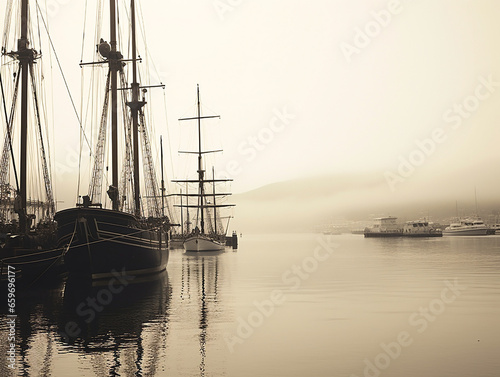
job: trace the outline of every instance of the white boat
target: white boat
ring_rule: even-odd
[[[213,237],[207,235],[201,234],[196,234],[189,237],[184,241],[184,249],[188,252],[216,251],[225,250],[225,240],[218,240]]]
[[[364,233],[364,237],[399,237],[403,236],[403,231],[401,227],[397,222],[397,217],[383,217],[374,219],[374,226],[365,228]]]
[[[492,234],[492,229],[488,226],[479,218],[472,219],[468,218],[466,219],[462,219],[458,222],[450,224],[443,232],[443,235],[448,236],[476,236]]]
[[[491,228],[493,232],[494,230],[494,234],[498,234],[496,235],[500,234],[500,224],[496,223],[498,224],[494,224]]]
[[[497,215],[497,219],[496,217],[494,224],[490,226],[491,232],[491,234],[500,234],[500,219]]]
[[[441,229],[435,228],[433,223],[426,220],[417,220],[415,221],[407,221],[403,227],[403,236],[408,237],[441,237],[442,233]]]
[[[197,87],[197,116],[179,120],[188,121],[196,120],[198,131],[198,151],[179,152],[198,155],[198,164],[197,168],[198,178],[185,180],[174,180],[173,182],[189,184],[193,183],[197,185],[197,193],[182,193],[178,196],[187,198],[188,203],[175,206],[189,210],[191,208],[196,209],[197,216],[195,229],[190,233],[183,236],[184,240],[183,245],[186,252],[202,252],[223,250],[226,243],[227,224],[224,228],[219,213],[219,208],[234,206],[231,204],[222,204],[217,202],[217,198],[230,195],[230,193],[216,193],[216,183],[223,182],[232,181],[232,179],[216,179],[214,171],[212,169],[212,179],[206,179],[203,161],[203,154],[218,152],[221,150],[209,151],[202,150],[201,129],[201,119],[216,118],[220,116],[202,116],[201,112],[199,87]],[[196,204],[189,204],[189,198],[196,198]],[[211,185],[211,192],[206,188],[206,184]],[[187,214],[189,220],[189,211]],[[182,230],[181,234],[185,234]]]

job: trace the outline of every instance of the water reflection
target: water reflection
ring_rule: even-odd
[[[56,339],[51,335],[51,331],[54,327],[62,306],[62,298],[63,282],[49,282],[27,290],[17,290],[16,295],[16,316],[15,320],[16,332],[15,336],[16,350],[16,365],[22,373],[16,373],[8,367],[6,362],[0,363],[0,376],[12,376],[16,375],[25,376],[35,375],[48,376],[52,367],[52,363]],[[6,318],[6,306],[2,305],[2,319],[0,327],[0,353],[5,356],[10,342],[7,335],[9,331]]]
[[[283,272],[312,256],[318,237],[297,236],[247,237],[248,248],[237,253],[227,252],[215,255],[195,254],[172,251],[167,274],[151,282],[134,282],[120,293],[117,280],[97,287],[72,282],[36,290],[18,298],[17,338],[18,376],[213,376],[363,376],[367,360],[374,362],[383,351],[380,345],[396,341],[401,331],[408,331],[415,341],[380,375],[413,377],[427,375],[465,377],[476,375],[493,376],[500,368],[498,357],[500,331],[497,325],[500,312],[500,235],[480,239],[444,238],[419,242],[382,242],[349,235],[338,237],[339,248],[302,282],[299,289],[288,292],[286,300],[245,339],[240,330],[256,307],[280,284]],[[468,288],[421,333],[408,319],[439,300],[447,281]],[[0,324],[0,353],[7,354],[7,324],[4,319]],[[243,341],[235,346],[232,354],[227,340],[238,336]],[[0,362],[0,376],[15,376]],[[90,320],[92,307],[96,316]],[[471,354],[470,358],[456,357]]]
[[[209,338],[209,330],[210,312],[217,313],[219,310],[218,303],[219,256],[224,252],[205,253],[202,254],[198,253],[185,253],[182,264],[182,280],[180,296],[181,300],[186,301],[190,301],[192,304],[197,303],[199,308],[199,317],[198,322],[199,336],[198,334],[199,345],[200,361],[199,366],[200,376],[205,376],[206,372],[206,360],[207,342]]]
[[[117,277],[98,285],[87,282],[68,280],[64,292],[63,309],[58,322],[58,334],[67,347],[69,352],[76,352],[90,355],[91,363],[95,373],[107,371],[106,375],[153,375],[158,366],[158,350],[165,347],[168,330],[168,321],[171,290],[167,273],[163,273],[140,281],[138,279],[128,280],[123,277]]]
[[[235,260],[234,253],[226,252],[197,254],[173,253],[169,266],[169,272],[142,281],[116,277],[96,285],[91,282],[72,279],[50,286],[39,287],[26,292],[17,299],[16,339],[17,371],[9,370],[4,362],[0,367],[0,376],[50,376],[71,375],[87,377],[94,376],[163,376],[172,375],[203,376],[227,374],[227,348],[223,335],[233,328],[233,286],[230,282]],[[0,352],[5,355],[8,347],[7,336],[9,330],[5,319],[0,325]]]

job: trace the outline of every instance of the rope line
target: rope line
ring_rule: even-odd
[[[48,39],[53,52],[61,74],[72,105],[72,107],[77,118],[79,126],[83,133],[86,142],[90,150],[91,155],[92,153],[92,149],[88,139],[83,128],[82,122],[79,115],[70,90],[69,85],[64,74],[60,61],[51,37],[49,33],[48,28],[42,13],[39,5],[37,0],[36,4],[38,11],[41,15],[41,19],[43,23],[45,29],[47,33]]]
[[[57,261],[64,256],[68,249],[66,249],[66,251],[62,252],[53,263],[46,268],[35,280],[34,279],[30,285],[31,286],[43,276]],[[75,221],[75,226],[72,237],[68,245],[69,247],[73,241],[74,237],[74,236],[76,233],[76,227],[77,221]]]

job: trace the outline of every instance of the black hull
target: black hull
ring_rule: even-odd
[[[26,285],[31,285],[37,282],[60,279],[66,272],[62,256],[62,249],[51,249],[47,250],[31,249],[18,249],[14,250],[16,255],[0,259],[0,280],[2,284],[8,283],[9,277],[15,276],[15,280],[17,284]],[[9,254],[11,250],[2,250],[3,253]]]
[[[130,276],[135,276],[158,273],[166,269],[169,254],[168,245],[167,229],[161,225],[153,226],[140,222],[130,214],[97,208],[72,208],[56,213],[55,218],[58,224],[58,244],[62,247],[70,246],[64,257],[65,264],[70,275],[83,275],[96,279],[103,279],[115,276],[119,274],[126,274]]]
[[[39,281],[46,280],[59,279],[65,272],[62,255],[63,249],[56,247],[55,236],[55,227],[49,227],[29,232],[29,234],[5,233],[0,233],[0,279],[2,283],[7,282],[10,270],[10,277],[14,272],[16,283],[23,285],[27,284],[30,285]]]
[[[389,233],[390,232],[385,233],[379,232],[365,232],[364,235],[364,237],[371,238],[387,238],[392,237],[390,238],[397,237],[403,237],[403,233],[399,232]]]
[[[371,233],[364,233],[364,236],[370,238],[391,238],[398,237],[419,238],[441,237],[442,237],[442,233],[441,232],[431,233],[403,233],[399,232],[395,233],[379,233],[373,232]]]

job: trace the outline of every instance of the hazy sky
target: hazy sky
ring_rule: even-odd
[[[342,173],[377,173],[391,190],[410,183],[413,177],[441,177],[451,171],[475,167],[483,174],[497,174],[500,158],[498,151],[500,103],[500,5],[497,1],[440,0],[436,1],[301,0],[241,1],[233,0],[153,1],[140,1],[149,51],[155,65],[151,75],[152,84],[160,80],[166,85],[165,94],[172,159],[170,177],[184,175],[186,164],[176,152],[189,144],[177,118],[191,114],[198,82],[206,108],[223,117],[211,129],[207,147],[223,147],[226,152],[217,159],[217,168],[235,179],[232,190],[241,192],[286,179]],[[74,96],[79,105],[84,0],[46,0],[52,37]],[[59,112],[56,119],[56,161],[68,167],[68,149],[78,148],[78,126],[63,90],[57,93]],[[58,193],[74,195],[74,175],[64,170],[57,178]],[[82,56],[85,61],[92,59],[93,14],[87,16],[89,51]],[[155,132],[167,139],[167,124],[158,123]],[[163,92],[159,90],[160,105],[158,111],[163,112]],[[106,28],[101,37],[110,40]],[[6,0],[0,0],[1,8],[5,9]],[[54,77],[58,69],[53,61]]]

